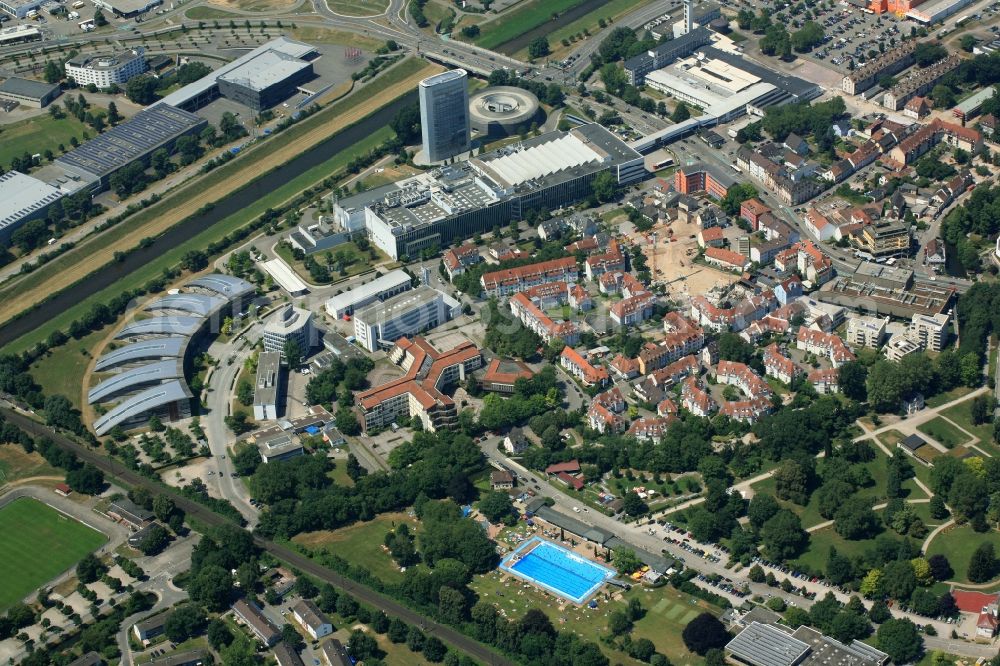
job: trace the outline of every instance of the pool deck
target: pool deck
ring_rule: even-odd
[[[578,605],[583,605],[609,580],[616,575],[616,571],[597,562],[589,559],[557,543],[536,535],[526,541],[502,559],[498,569],[532,584],[563,599]],[[537,579],[514,568],[519,561],[543,544],[548,547],[556,548],[565,552],[574,558],[586,563],[594,568],[602,571],[603,577],[589,588],[581,595],[574,597],[567,592]]]

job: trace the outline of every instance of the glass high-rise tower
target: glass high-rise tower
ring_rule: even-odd
[[[419,95],[423,148],[426,160],[430,162],[438,162],[470,150],[470,124],[468,108],[469,103],[466,70],[456,69],[429,77],[419,83]]]

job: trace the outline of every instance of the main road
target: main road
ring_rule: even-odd
[[[432,620],[369,588],[359,584],[317,563],[304,555],[254,534],[255,544],[275,557],[308,574],[354,596],[360,601],[422,629],[427,634],[432,635],[481,662],[495,666],[516,666],[514,662],[451,627]],[[209,527],[235,526],[231,521],[178,493],[174,489],[159,484],[111,460],[109,456],[75,442],[54,429],[43,425],[4,404],[0,408],[0,415],[12,424],[33,435],[46,437],[62,448],[73,453],[82,460],[134,487],[143,487],[154,493],[169,496],[177,506]]]

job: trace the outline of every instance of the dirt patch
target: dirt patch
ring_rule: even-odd
[[[284,10],[295,6],[299,0],[209,0],[208,4],[214,6],[229,10],[256,11],[267,12]]]
[[[33,303],[41,302],[47,297],[70,286],[94,270],[94,266],[105,266],[114,261],[115,252],[125,251],[138,245],[142,239],[157,236],[187,217],[194,214],[204,205],[217,201],[258,174],[266,172],[284,163],[330,136],[339,128],[355,123],[414,88],[420,80],[442,68],[428,65],[416,73],[390,86],[373,91],[361,104],[347,108],[308,131],[288,141],[280,148],[258,160],[246,159],[235,162],[241,165],[229,173],[222,186],[205,189],[201,186],[201,177],[190,181],[148,210],[158,209],[161,214],[149,216],[149,221],[132,229],[116,241],[109,243],[100,234],[83,242],[64,257],[75,256],[80,259],[71,270],[63,270],[43,280],[23,280],[16,286],[16,298],[5,298],[0,306],[0,321],[7,321]]]
[[[168,485],[177,488],[190,484],[196,478],[201,479],[205,484],[211,497],[222,499],[215,482],[214,470],[210,469],[211,458],[203,458],[192,461],[181,467],[173,467],[159,473],[162,481]],[[214,472],[210,476],[209,472]]]
[[[696,264],[693,260],[698,252],[697,235],[701,228],[695,223],[678,220],[670,223],[656,225],[653,229],[645,233],[637,232],[630,235],[630,240],[642,247],[655,282],[666,284],[669,296],[676,298],[681,295],[687,296],[706,293],[712,289],[735,282],[739,277],[701,264]]]

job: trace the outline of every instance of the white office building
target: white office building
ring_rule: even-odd
[[[312,344],[313,331],[312,326],[312,313],[306,310],[289,305],[284,308],[276,317],[271,319],[265,326],[263,336],[264,351],[279,352],[284,357],[285,344],[292,339],[297,343],[302,354],[307,354]]]
[[[143,49],[141,47],[112,55],[78,56],[67,61],[65,67],[66,76],[76,82],[80,87],[92,84],[102,89],[117,85],[124,85],[130,79],[147,71],[147,65]]]
[[[421,81],[418,88],[420,105],[423,151],[428,162],[439,162],[466,152],[470,151],[470,132],[468,78],[466,71],[462,69],[455,69],[429,77]]]
[[[350,315],[364,306],[377,301],[383,301],[410,289],[412,282],[410,275],[401,269],[396,269],[365,284],[354,287],[329,299],[325,306],[327,313],[335,319],[339,319],[346,315]]]
[[[435,328],[453,318],[460,310],[460,303],[440,292],[427,286],[421,286],[384,302],[374,303],[356,312],[354,316],[355,336],[358,343],[371,352],[381,348],[391,348],[399,338],[410,336]]]

